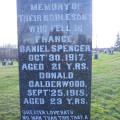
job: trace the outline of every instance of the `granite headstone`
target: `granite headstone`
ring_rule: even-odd
[[[19,73],[20,95],[20,102],[21,116],[21,120],[90,120],[90,115],[91,81],[91,70],[92,48],[92,0],[17,0],[17,6],[18,28],[18,38],[19,60]]]

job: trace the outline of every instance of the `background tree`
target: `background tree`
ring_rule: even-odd
[[[115,45],[115,49],[116,51],[120,51],[120,33],[117,34],[117,39]]]

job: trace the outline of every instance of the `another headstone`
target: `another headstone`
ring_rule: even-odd
[[[99,59],[99,53],[98,52],[94,52],[94,58],[95,60]]]
[[[6,65],[6,61],[2,61],[2,66],[5,66]]]
[[[13,60],[8,60],[7,63],[9,65],[13,65]]]
[[[114,53],[114,49],[110,48],[108,48],[104,50],[104,53],[109,55],[113,55]]]
[[[6,66],[7,64],[7,59],[3,59],[2,62],[2,66]]]

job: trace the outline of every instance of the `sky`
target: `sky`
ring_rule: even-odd
[[[113,46],[116,40],[116,36],[120,30],[120,0],[93,0],[93,47],[109,47]]]
[[[94,49],[97,45],[98,48],[103,48],[110,47],[114,46],[114,44],[116,40],[116,36],[120,30],[120,13],[119,15],[120,9],[120,0],[93,0],[93,33],[92,37],[93,41],[93,47]],[[0,0],[0,46],[7,44],[17,45],[17,23],[16,6],[16,0],[11,0],[13,1],[7,0]]]
[[[16,11],[16,0],[0,0],[0,46],[7,44],[11,44],[16,45],[17,43],[17,20],[16,16],[17,18]]]

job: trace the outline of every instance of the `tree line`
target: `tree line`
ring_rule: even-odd
[[[18,60],[18,51],[17,46],[8,44],[9,45],[6,45],[0,46],[0,60],[2,61],[6,59],[6,60],[10,59],[8,60]]]

